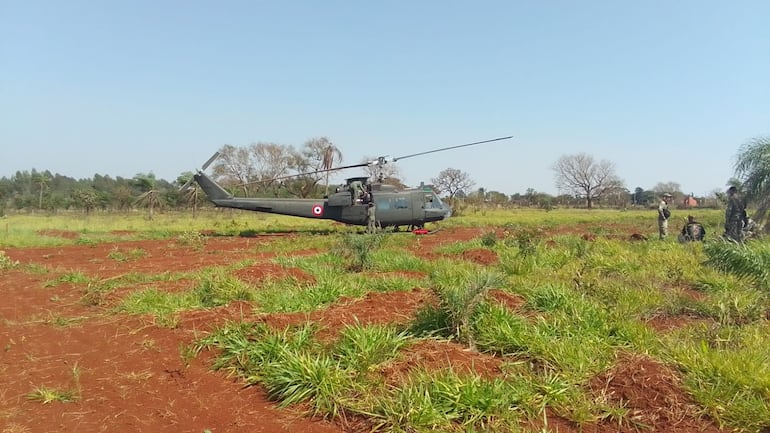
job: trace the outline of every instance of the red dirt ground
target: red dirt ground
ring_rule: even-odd
[[[155,274],[188,271],[250,259],[257,263],[234,273],[246,282],[290,276],[300,281],[312,281],[313,277],[297,269],[287,269],[270,263],[271,254],[259,252],[258,246],[271,239],[259,238],[209,238],[204,248],[195,250],[170,241],[129,241],[107,244],[38,248],[4,248],[9,259],[45,268],[46,274],[17,269],[0,271],[0,420],[0,433],[87,432],[330,432],[348,431],[356,427],[309,419],[296,411],[277,408],[258,387],[244,387],[237,380],[209,370],[210,352],[186,361],[182,351],[212,328],[228,320],[256,320],[280,327],[309,320],[320,323],[322,338],[333,338],[343,325],[353,323],[393,323],[409,321],[420,307],[436,301],[428,289],[416,287],[410,292],[370,293],[360,299],[344,299],[324,310],[305,314],[253,315],[254,305],[239,301],[222,308],[182,313],[174,329],[157,326],[152,319],[111,313],[107,308],[117,300],[109,298],[104,306],[85,305],[81,300],[85,286],[72,283],[48,284],[60,277],[77,271],[93,279],[108,279],[131,273]],[[615,369],[591,383],[593,392],[636,412],[639,422],[656,427],[654,431],[696,432],[717,430],[707,421],[698,419],[673,372],[649,359],[628,357],[620,358]],[[469,351],[454,343],[430,340],[418,343],[405,350],[397,361],[381,372],[387,377],[395,377],[412,368],[442,369],[489,377],[501,374],[501,358]],[[413,252],[429,258],[438,245],[477,238],[489,230],[474,228],[449,230],[414,238]],[[78,399],[69,403],[32,401],[26,396],[42,387],[72,391]],[[495,289],[490,296],[513,311],[521,307],[524,299]],[[480,249],[467,252],[464,258],[484,265],[498,262],[491,251]],[[583,431],[636,431],[633,426],[608,423],[582,426]],[[558,417],[548,416],[550,431],[577,432],[581,429]],[[185,290],[187,281],[152,284],[163,290]],[[48,236],[77,238],[76,232],[46,232]],[[662,411],[664,407],[674,407],[676,411]]]

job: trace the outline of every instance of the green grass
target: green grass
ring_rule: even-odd
[[[36,401],[45,404],[56,402],[73,402],[78,399],[75,391],[71,390],[65,390],[47,387],[47,386],[42,385],[37,387],[31,392],[26,395],[27,400]]]
[[[673,237],[658,242],[654,210],[479,210],[467,209],[463,217],[448,219],[437,227],[478,227],[477,238],[438,247],[439,258],[424,259],[411,251],[423,238],[401,233],[372,237],[323,221],[276,218],[254,213],[216,212],[194,221],[181,215],[164,215],[149,223],[136,215],[112,222],[97,216],[87,221],[41,217],[10,217],[0,245],[91,244],[116,239],[115,230],[134,230],[133,239],[170,239],[194,249],[202,246],[208,238],[199,236],[201,229],[228,236],[248,231],[275,233],[296,230],[293,235],[256,237],[250,248],[255,253],[275,253],[274,264],[303,270],[314,278],[272,277],[256,282],[239,281],[233,272],[248,262],[183,274],[126,275],[101,282],[69,269],[45,284],[51,286],[70,282],[84,288],[83,303],[104,306],[109,295],[119,289],[123,297],[116,309],[126,314],[150,315],[162,326],[174,326],[179,311],[219,307],[237,300],[251,301],[257,313],[310,312],[332,306],[342,298],[360,298],[371,292],[406,292],[418,287],[433,291],[440,303],[422,309],[413,322],[402,327],[355,324],[342,328],[336,341],[318,341],[313,323],[276,330],[262,324],[232,322],[204,338],[183,356],[187,357],[207,348],[217,351],[214,367],[240,377],[245,384],[263,386],[280,405],[304,409],[324,418],[363,417],[381,431],[518,431],[529,422],[542,422],[546,413],[556,414],[581,426],[604,420],[607,425],[634,426],[634,410],[593,394],[587,386],[592,378],[610,371],[622,353],[647,356],[675,370],[700,411],[728,429],[755,433],[770,429],[770,321],[768,241],[760,240],[741,247],[718,242],[720,211],[696,211],[710,234],[706,243],[678,244]],[[429,371],[416,367],[395,378],[383,374],[421,339],[439,337],[462,343],[502,362],[503,373],[490,379],[452,370]],[[493,251],[500,261],[484,266],[461,259],[462,252],[479,247]],[[80,232],[80,241],[36,236],[35,232],[50,228]],[[496,301],[491,288],[523,300],[513,309]],[[112,259],[129,262],[142,252],[117,248]],[[165,291],[164,281],[190,280],[185,290]],[[684,323],[664,332],[650,325],[667,319]],[[631,232],[650,237],[647,242],[629,242]],[[67,319],[51,315],[51,324],[71,325]],[[15,268],[16,264],[0,258],[0,267]],[[292,254],[311,248],[314,254]]]

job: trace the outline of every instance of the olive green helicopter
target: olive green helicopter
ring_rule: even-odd
[[[367,226],[368,222],[368,207],[375,206],[376,226],[380,228],[392,227],[395,232],[402,227],[423,231],[426,223],[440,221],[451,216],[452,208],[444,203],[432,188],[424,185],[414,188],[400,189],[392,185],[383,183],[382,169],[384,165],[408,158],[464,147],[510,139],[512,135],[493,139],[435,149],[394,158],[380,157],[364,163],[336,167],[269,179],[275,181],[306,175],[314,175],[361,167],[371,167],[376,174],[373,179],[366,177],[351,177],[333,193],[321,198],[255,198],[237,197],[227,191],[203,171],[220,156],[218,151],[202,165],[193,176],[180,190],[186,190],[193,181],[197,183],[210,201],[217,207],[229,208],[285,215],[307,218],[331,220],[351,225]]]

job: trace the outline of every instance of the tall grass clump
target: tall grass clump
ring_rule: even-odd
[[[575,381],[582,381],[599,371],[611,363],[618,349],[632,347],[633,343],[644,336],[633,326],[565,286],[555,285],[547,285],[527,291],[525,309],[530,310],[533,317],[525,318],[501,306],[491,305],[481,309],[474,325],[478,338],[478,344],[481,349],[504,354],[515,354],[535,360],[547,369],[558,372]]]
[[[450,281],[442,281],[434,277],[434,283],[438,283],[433,290],[439,299],[439,308],[445,312],[452,331],[459,341],[468,345],[470,349],[476,350],[476,344],[471,323],[472,318],[476,312],[477,308],[491,288],[498,287],[502,284],[503,279],[499,274],[486,270],[482,270],[478,272],[462,274]]]
[[[247,383],[256,383],[262,379],[262,366],[282,360],[282,352],[289,350],[294,351],[315,350],[316,343],[314,339],[315,327],[305,324],[280,330],[274,329],[263,323],[232,322],[227,324],[196,343],[193,350],[196,354],[205,349],[218,349],[218,355],[213,365],[213,370],[224,370],[230,374],[243,377]]]
[[[345,369],[341,367],[340,362],[327,354],[288,350],[279,351],[279,359],[275,362],[266,364],[262,368],[262,378],[260,382],[264,387],[270,398],[280,401],[280,406],[285,407],[307,402],[311,405],[313,415],[333,419],[338,417],[346,404],[347,397],[345,391],[350,388],[350,379]]]
[[[409,335],[402,331],[398,331],[394,326],[372,325],[365,326],[357,323],[345,327],[335,345],[333,354],[345,368],[349,368],[361,374],[365,374],[377,365],[395,358],[401,349],[410,343]]]
[[[348,269],[355,272],[359,272],[373,267],[372,256],[373,252],[379,249],[383,242],[385,235],[380,233],[376,234],[352,234],[348,233],[343,235],[341,241],[334,249],[335,253],[345,258],[348,262]]]
[[[3,270],[12,269],[19,266],[19,262],[17,261],[12,260],[11,258],[6,255],[5,251],[1,250],[0,251],[0,270]]]
[[[704,326],[691,329],[682,329],[670,335],[665,339],[669,354],[684,374],[684,384],[709,415],[727,426],[745,431],[756,432],[764,432],[770,429],[770,355],[767,345],[767,336],[770,332],[770,326],[766,321],[740,327],[729,326],[717,328]]]
[[[230,274],[229,271],[222,269],[215,269],[206,273],[198,279],[197,285],[192,290],[193,299],[202,307],[207,308],[222,306],[234,301],[250,301],[255,298],[254,291],[243,282]]]
[[[304,312],[313,311],[335,302],[342,296],[359,297],[365,292],[363,283],[351,275],[337,268],[317,266],[312,273],[315,278],[315,282],[300,281],[292,277],[276,280],[268,280],[256,291],[255,299],[263,312]]]
[[[314,327],[307,325],[289,328],[279,331],[262,324],[230,324],[198,342],[197,351],[207,348],[217,348],[220,354],[215,364],[215,369],[225,369],[244,378],[248,384],[261,383],[271,398],[279,402],[282,407],[304,403],[309,404],[314,415],[336,418],[351,399],[348,395],[353,387],[350,372],[342,364],[341,360],[324,351],[314,338]]]
[[[403,383],[389,388],[383,393],[375,396],[368,413],[374,420],[376,430],[390,432],[423,431],[516,431],[517,422],[524,412],[519,406],[532,399],[532,391],[513,387],[509,382],[499,379],[487,379],[472,375],[460,375],[450,370],[432,372],[419,370],[410,375]]]
[[[707,257],[706,263],[722,271],[730,273],[753,282],[764,290],[770,290],[770,245],[766,243],[754,243],[740,244],[725,241],[709,242],[704,247],[704,251]]]

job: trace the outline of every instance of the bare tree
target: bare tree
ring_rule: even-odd
[[[225,183],[232,187],[237,186],[243,189],[244,194],[248,195],[249,191],[249,182],[253,181],[255,176],[254,164],[250,156],[249,149],[230,145],[225,145],[219,150],[220,155],[216,162],[213,166],[212,170],[215,175],[223,179]]]
[[[458,192],[468,190],[474,186],[475,182],[471,179],[469,174],[458,169],[452,168],[447,168],[439,173],[438,177],[430,179],[438,193],[447,193],[450,200],[451,201]]]
[[[552,167],[555,173],[556,184],[560,191],[568,192],[584,198],[589,209],[591,209],[595,200],[600,199],[605,192],[624,187],[622,180],[617,177],[613,163],[603,160],[597,163],[592,156],[582,153],[562,156]]]
[[[327,137],[308,139],[299,152],[293,152],[291,168],[298,176],[292,180],[285,183],[286,188],[294,195],[305,198],[310,196],[316,188],[317,185],[326,174],[323,170],[326,155],[330,146],[333,146]]]
[[[667,182],[660,182],[655,185],[652,190],[659,196],[665,193],[670,193],[678,200],[681,196],[685,196],[679,183],[672,181]]]
[[[296,153],[292,147],[273,143],[266,143],[260,142],[251,144],[249,147],[255,167],[254,172],[256,186],[258,189],[267,190],[275,185],[277,179],[289,175],[291,167],[293,162],[293,158]]]
[[[322,168],[326,170],[325,175],[325,195],[328,195],[329,182],[329,178],[332,168],[334,168],[335,162],[338,164],[342,162],[342,154],[340,150],[325,138],[323,140],[327,140],[328,144],[325,149],[322,160]]]

